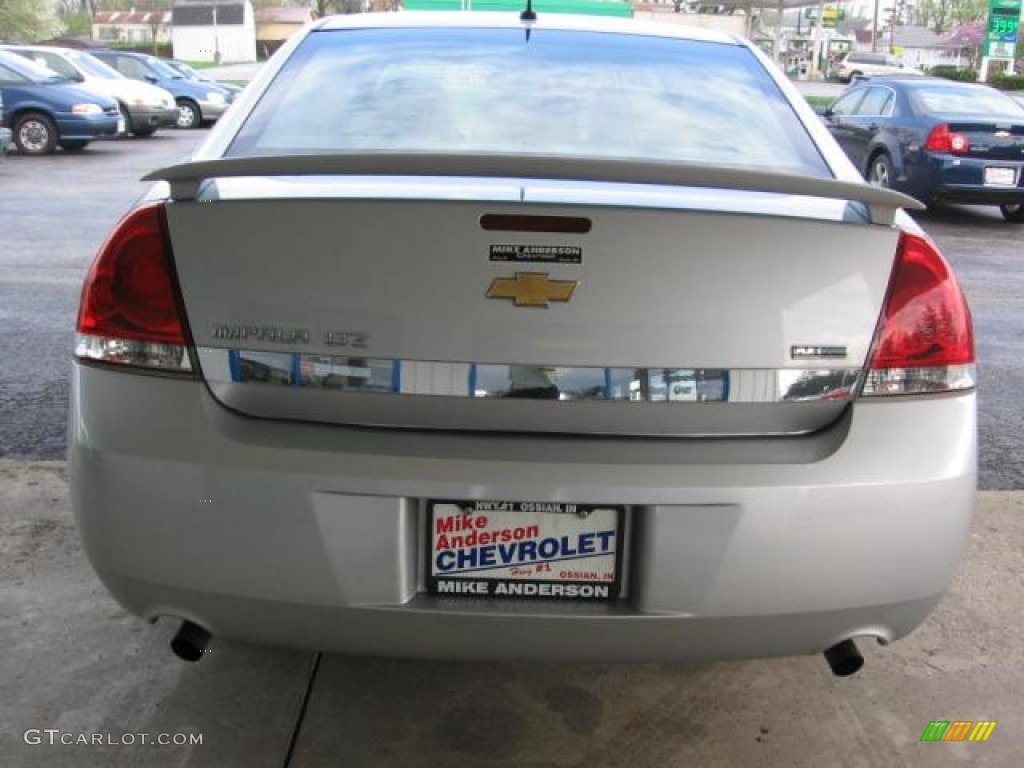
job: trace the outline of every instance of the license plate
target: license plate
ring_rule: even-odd
[[[1011,187],[1016,186],[1017,180],[1017,170],[1013,168],[1001,167],[986,167],[984,170],[984,184],[988,186],[1007,186]]]
[[[126,123],[123,117],[120,117],[117,122],[117,133],[120,134],[125,133],[126,129]]]
[[[561,600],[613,600],[619,596],[623,508],[618,506],[533,502],[484,501],[466,502],[432,501],[427,504],[429,521],[427,591],[442,596],[527,598]]]

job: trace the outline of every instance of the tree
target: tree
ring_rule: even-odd
[[[936,33],[942,33],[953,27],[972,21],[985,18],[987,11],[987,0],[918,0],[913,9],[913,19],[916,24],[932,28]]]
[[[314,14],[317,18],[337,13],[342,14],[357,13],[362,11],[364,6],[363,0],[310,0],[309,7],[313,10]]]
[[[952,4],[950,14],[950,20],[953,25],[959,25],[974,21],[982,20],[986,19],[988,10],[988,4],[987,0],[956,0]]]
[[[82,37],[87,38],[91,37],[92,18],[88,10],[84,9],[81,0],[59,0],[56,4],[56,12],[62,28],[61,34],[72,37]]]
[[[41,3],[36,0],[1,0],[0,5],[0,40],[25,41],[33,41],[50,37],[59,31],[60,25],[53,6],[49,3]]]
[[[153,55],[158,55],[159,47],[159,33],[163,25],[162,20],[164,14],[173,8],[174,0],[147,0],[144,9],[151,13],[149,24],[151,36]]]
[[[942,33],[949,27],[953,6],[957,4],[958,0],[921,0],[914,9],[915,20],[917,24],[933,29],[937,33]]]
[[[311,7],[316,18],[321,18],[334,12],[335,11],[334,0],[312,0]]]

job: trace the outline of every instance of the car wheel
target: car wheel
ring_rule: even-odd
[[[863,73],[859,71],[852,71],[846,80],[847,83],[852,83],[854,79],[863,75]]]
[[[59,144],[63,150],[71,152],[83,150],[89,143],[88,141],[80,140],[68,140],[59,142]]]
[[[882,153],[875,156],[872,160],[869,167],[867,178],[868,182],[877,186],[888,188],[892,187],[894,176],[891,160],[887,154]]]
[[[135,133],[130,115],[128,111],[124,106],[119,104],[119,109],[120,115],[124,122],[124,131],[120,136],[127,136],[128,134]]]
[[[1017,223],[1024,223],[1024,205],[1018,204],[1016,205],[1000,205],[1000,211],[1006,221]]]
[[[13,129],[15,144],[22,153],[29,155],[46,155],[54,152],[57,145],[57,132],[53,121],[45,115],[38,113],[27,113],[16,119]]]
[[[177,101],[179,112],[177,123],[177,127],[183,129],[189,129],[198,128],[201,123],[201,112],[197,103],[187,99],[181,99]]]

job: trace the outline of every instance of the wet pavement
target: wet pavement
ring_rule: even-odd
[[[255,646],[215,637],[211,653],[197,665],[182,664],[166,648],[176,624],[162,619],[154,627],[125,613],[107,594],[84,559],[70,513],[64,464],[0,460],[0,632],[5,642],[0,668],[0,764],[19,768],[76,766],[373,766],[514,766],[518,768],[581,768],[585,766],[992,766],[1013,766],[1024,749],[1024,682],[1021,677],[1024,552],[1024,494],[982,494],[966,559],[946,599],[917,632],[888,648],[862,644],[867,667],[851,679],[833,679],[821,658],[794,658],[696,666],[495,664],[355,658]],[[93,254],[117,218],[147,186],[136,180],[147,170],[183,159],[205,130],[95,145],[78,157],[0,158],[0,356],[0,457],[30,459],[63,456],[72,332],[81,280]],[[1007,225],[992,210],[959,207],[919,217],[958,270],[974,310],[979,354],[982,487],[1024,489],[1021,395],[1024,376],[1024,227]],[[934,720],[997,721],[987,743],[921,743],[922,732]],[[47,744],[47,729],[73,737],[103,737],[107,744]],[[143,745],[138,734],[192,738],[189,744]]]

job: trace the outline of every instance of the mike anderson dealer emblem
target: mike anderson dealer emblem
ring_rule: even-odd
[[[518,306],[547,308],[550,302],[567,302],[571,299],[579,281],[565,280],[551,280],[546,272],[517,272],[514,278],[497,278],[491,284],[486,294],[487,298],[510,299]]]

